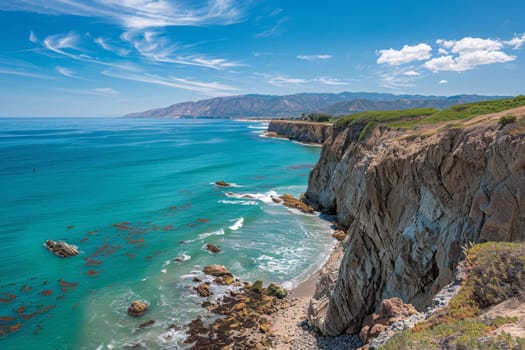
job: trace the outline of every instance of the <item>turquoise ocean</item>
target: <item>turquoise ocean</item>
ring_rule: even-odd
[[[0,349],[120,349],[140,343],[147,349],[183,349],[184,330],[179,327],[205,311],[200,305],[203,299],[195,295],[193,277],[206,278],[200,270],[207,264],[222,264],[243,281],[279,282],[290,288],[308,277],[323,261],[333,245],[329,223],[315,215],[305,215],[274,203],[270,197],[286,193],[298,195],[305,191],[309,171],[318,159],[320,149],[287,141],[262,137],[265,123],[222,120],[170,120],[99,118],[0,119],[0,242],[2,263],[0,267]],[[79,247],[81,255],[66,259],[57,258],[42,246],[47,239],[64,240]],[[132,300],[145,300],[151,307],[143,318],[132,318],[125,313]],[[219,246],[223,252],[214,255],[203,248],[208,242]],[[230,188],[219,188],[213,184],[220,179],[235,185]],[[137,327],[147,320],[155,320],[154,326],[141,330]],[[219,297],[226,287],[213,286],[214,297]]]

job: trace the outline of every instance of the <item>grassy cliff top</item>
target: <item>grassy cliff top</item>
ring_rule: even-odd
[[[490,314],[485,311],[490,307],[514,299],[518,305],[513,308],[524,307],[525,277],[525,243],[499,243],[491,242],[477,245],[467,251],[464,266],[466,277],[458,294],[454,296],[447,307],[439,311],[427,320],[417,324],[414,328],[397,334],[381,348],[386,350],[409,349],[441,349],[444,342],[453,349],[525,349],[525,340],[514,334],[501,331],[502,326],[515,324],[520,320],[513,315],[511,311]]]
[[[390,111],[375,111],[363,112],[339,118],[335,122],[335,127],[343,127],[358,123],[373,123],[385,125],[396,128],[409,128],[421,125],[425,125],[451,121],[463,121],[481,115],[492,113],[500,112],[518,107],[525,106],[525,96],[518,96],[513,98],[487,101],[457,105],[441,111],[430,108],[424,108]]]

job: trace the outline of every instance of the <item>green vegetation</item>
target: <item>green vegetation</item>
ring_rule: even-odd
[[[324,113],[312,113],[306,114],[302,113],[301,115],[301,119],[304,120],[306,120],[314,122],[329,122],[332,118],[332,116],[328,114]]]
[[[511,116],[504,116],[500,118],[499,117],[498,124],[500,124],[502,128],[503,127],[508,124],[515,123],[517,119],[516,116],[515,116],[509,115]]]
[[[417,109],[398,110],[388,111],[371,111],[363,112],[339,118],[336,122],[336,127],[340,127],[347,126],[359,123],[368,123],[372,121],[379,123],[385,123],[410,119],[419,118],[432,115],[440,111],[432,108],[419,108]]]
[[[513,317],[497,317],[493,319],[481,315],[483,309],[513,297],[521,298],[525,285],[525,244],[513,243],[490,243],[478,244],[467,251],[465,264],[467,276],[458,294],[454,296],[447,307],[439,311],[428,320],[418,324],[412,329],[397,334],[381,348],[385,350],[406,349],[410,348],[439,349],[446,343],[448,348],[465,349],[523,349],[525,345],[525,340],[505,333],[498,335],[490,333],[505,324],[514,323],[519,320]]]
[[[518,96],[514,98],[488,101],[458,105],[452,107],[441,111],[430,108],[423,108],[403,110],[385,111],[373,111],[363,112],[339,118],[335,122],[335,126],[339,128],[359,124],[365,125],[365,129],[361,133],[359,139],[361,141],[365,139],[377,125],[384,125],[394,128],[411,128],[422,125],[434,124],[441,122],[455,122],[457,127],[463,126],[458,123],[480,115],[499,112],[525,105],[525,96]],[[501,119],[499,123],[505,125],[516,121],[516,117],[512,116],[506,116]]]

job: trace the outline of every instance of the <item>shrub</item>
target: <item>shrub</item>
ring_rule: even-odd
[[[502,126],[500,127],[503,127],[508,124],[515,123],[517,119],[516,116],[510,115],[508,116],[503,116],[498,120],[498,124]]]

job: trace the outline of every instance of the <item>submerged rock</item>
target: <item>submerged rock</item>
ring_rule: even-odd
[[[129,308],[128,309],[128,315],[135,317],[140,317],[144,315],[148,310],[149,306],[143,302],[136,300],[138,301],[133,301]]]
[[[204,267],[203,271],[205,274],[217,277],[228,276],[233,277],[233,275],[228,270],[225,266],[219,265],[209,265]]]
[[[285,206],[296,209],[304,213],[310,214],[314,214],[315,212],[313,208],[309,205],[304,202],[300,199],[298,199],[293,196],[289,194],[283,194],[280,198]]]
[[[138,328],[140,329],[144,329],[148,327],[152,326],[156,323],[155,322],[154,320],[150,320],[145,322],[141,324],[140,324]]]
[[[207,250],[213,253],[220,253],[221,251],[222,250],[218,247],[210,243],[209,242],[206,246],[206,250]]]
[[[216,185],[220,187],[230,187],[232,186],[228,183],[222,180],[218,181],[216,181],[215,184]]]
[[[60,240],[60,241],[56,242],[52,240],[47,240],[45,244],[48,250],[57,256],[65,258],[78,255],[79,253],[77,247]]]

